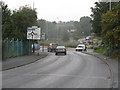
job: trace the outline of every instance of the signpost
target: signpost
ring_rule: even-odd
[[[33,27],[28,27],[27,30],[27,39],[29,40],[33,40],[33,54],[34,52],[34,40],[40,40],[41,38],[41,28],[40,28],[36,26],[31,26]]]
[[[36,40],[40,40],[41,38],[41,28],[35,27],[28,27],[27,30],[27,39],[28,39],[31,40],[29,39]]]

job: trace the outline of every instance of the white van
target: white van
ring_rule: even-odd
[[[86,51],[86,45],[82,44],[80,44],[76,47],[76,51]]]

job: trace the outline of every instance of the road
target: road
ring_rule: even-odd
[[[3,81],[2,84],[4,85],[1,87],[6,88],[109,88],[111,83],[110,74],[109,70],[106,64],[105,65],[102,61],[95,57],[90,55],[85,54],[80,52],[76,52],[73,50],[68,50],[67,53],[67,55],[62,55],[62,54],[57,56],[56,57],[54,53],[48,53],[50,54],[46,57],[34,63],[24,66],[18,68],[5,71],[2,72],[3,78],[2,76]]]

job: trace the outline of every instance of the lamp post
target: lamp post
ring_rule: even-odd
[[[59,41],[59,18],[57,17],[58,22],[57,25],[57,41]]]
[[[110,1],[109,6],[109,10],[111,10],[111,0]]]

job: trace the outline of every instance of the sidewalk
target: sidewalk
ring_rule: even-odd
[[[103,64],[106,64],[109,68],[111,72],[112,76],[111,78],[113,78],[112,88],[113,87],[114,88],[118,88],[118,77],[119,79],[118,74],[118,60],[116,60],[101,54],[93,52],[93,51],[94,50],[90,49],[86,52],[84,53],[94,56],[98,58],[102,61],[105,63]]]
[[[34,54],[22,56],[17,57],[13,58],[11,58],[7,59],[2,62],[2,69],[1,68],[0,70],[5,71],[3,70],[7,70],[15,68],[29,64],[34,62],[38,60],[47,56],[48,54],[45,52],[40,52],[38,57],[38,53],[36,51]]]

